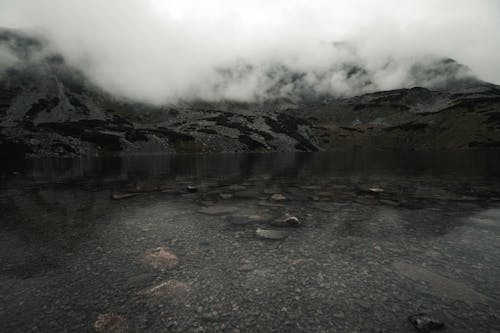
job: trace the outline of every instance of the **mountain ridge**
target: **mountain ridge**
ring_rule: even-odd
[[[374,92],[348,98],[319,96],[309,99],[302,98],[290,99],[285,96],[249,103],[225,100],[213,102],[200,100],[181,101],[176,104],[157,106],[116,97],[104,91],[87,80],[84,74],[67,64],[62,56],[43,51],[43,43],[26,35],[27,45],[11,33],[6,38],[0,33],[0,45],[14,45],[13,50],[24,60],[3,70],[0,80],[0,156],[77,156],[111,154],[271,151],[310,151],[359,148],[408,149],[467,149],[500,147],[500,87],[476,79],[469,75],[436,75],[435,80],[451,83],[445,88],[433,89],[416,87]],[[453,61],[444,59],[449,68],[438,67],[444,71],[458,68],[458,74],[464,67]],[[431,66],[418,72],[437,71]],[[34,55],[30,53],[33,49],[40,54]]]

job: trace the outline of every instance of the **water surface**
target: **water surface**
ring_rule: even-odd
[[[414,332],[406,317],[424,311],[444,321],[449,332],[486,332],[500,330],[500,154],[496,152],[360,152],[146,156],[76,159],[42,159],[3,164],[0,188],[0,323],[3,332],[100,330],[102,322],[114,322],[114,331],[195,332]],[[176,255],[176,264],[151,264],[149,254],[160,247]],[[287,212],[300,220],[301,227],[277,227],[274,222]],[[284,237],[275,241],[257,236],[257,229],[279,232]],[[274,194],[281,194],[286,200],[273,200]]]

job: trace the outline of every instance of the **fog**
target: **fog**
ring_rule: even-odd
[[[419,85],[433,87],[449,79],[447,70],[429,75],[415,72],[415,68],[439,67],[441,57],[453,59],[469,68],[457,66],[452,75],[456,78],[472,75],[489,82],[500,83],[500,67],[497,60],[500,52],[500,3],[496,0],[420,0],[251,0],[202,0],[1,0],[0,5],[0,25],[7,28],[19,29],[43,36],[48,42],[51,51],[62,54],[68,63],[79,69],[95,84],[111,93],[133,99],[158,104],[188,99],[253,101],[268,98],[293,98],[301,94],[348,96],[370,91]],[[0,69],[17,64],[15,56],[5,47],[0,47]]]

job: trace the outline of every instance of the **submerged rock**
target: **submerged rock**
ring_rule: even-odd
[[[275,194],[271,196],[271,200],[278,201],[282,201],[288,199],[283,195],[278,193],[276,194]]]
[[[194,193],[198,192],[198,188],[194,186],[190,185],[189,184],[186,188],[189,193]]]
[[[357,187],[357,192],[363,194],[379,194],[384,192],[384,189],[383,189],[379,187],[368,187],[361,186]]]
[[[246,259],[242,259],[241,261],[240,259],[240,264],[239,271],[243,271],[243,272],[247,271],[251,271],[255,269],[255,267],[250,261]]]
[[[287,213],[271,222],[271,225],[281,227],[299,227],[301,223],[300,222],[298,218]]]
[[[408,317],[408,319],[418,331],[423,332],[431,332],[429,331],[440,329],[444,327],[444,323],[428,315],[423,313],[419,313],[419,314],[412,315]]]
[[[268,229],[264,229],[258,228],[256,231],[256,235],[259,237],[264,239],[277,240],[285,239],[287,236],[287,234],[281,231]]]
[[[94,324],[94,328],[97,333],[119,333],[126,332],[128,327],[126,319],[123,316],[111,313],[107,313],[105,314],[100,314]]]
[[[171,251],[167,248],[163,247],[157,247],[159,248],[150,249],[146,251],[143,258],[144,262],[145,262],[154,268],[174,268],[178,263],[178,257]]]
[[[235,184],[236,185],[231,185],[226,187],[227,190],[232,191],[241,191],[246,189],[246,186],[239,185]]]
[[[166,281],[147,289],[142,291],[141,294],[155,297],[170,296],[174,296],[179,295],[188,291],[190,289],[186,283],[176,280],[172,279]]]
[[[115,193],[111,195],[111,198],[114,200],[119,200],[134,197],[139,195],[141,193]]]

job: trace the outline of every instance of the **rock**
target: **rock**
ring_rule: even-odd
[[[238,216],[230,216],[228,219],[229,223],[236,225],[246,225],[254,223],[262,223],[268,221],[268,220],[269,219],[264,216],[260,215],[242,215]]]
[[[182,294],[188,291],[190,289],[186,283],[173,279],[170,280],[166,281],[147,289],[140,292],[140,294],[147,295],[155,297],[172,296],[177,296]]]
[[[148,264],[153,267],[157,269],[162,268],[169,268],[167,269],[174,268],[178,263],[178,259],[176,255],[171,251],[167,248],[163,247],[157,247],[159,248],[150,249],[145,252],[143,260]]]
[[[193,193],[194,193],[198,192],[198,188],[194,186],[190,185],[189,184],[186,188],[188,192]]]
[[[241,271],[249,271],[254,270],[254,266],[250,264],[244,264],[239,267],[240,272]]]
[[[210,207],[205,207],[200,209],[199,212],[204,214],[211,215],[220,215],[225,214],[232,213],[238,210],[238,208],[237,207],[229,206],[212,206]]]
[[[100,314],[94,324],[94,328],[97,333],[119,333],[126,332],[128,327],[126,319],[122,316],[116,314],[110,313]]]
[[[432,330],[440,329],[444,327],[444,323],[428,315],[423,313],[419,313],[419,314],[412,315],[408,317],[408,319],[418,331],[423,332],[429,332]]]
[[[228,193],[220,193],[219,196],[221,199],[226,199],[224,200],[230,199],[234,196],[233,195]]]
[[[139,195],[141,193],[115,193],[111,195],[111,198],[114,200],[119,200],[134,197]]]
[[[268,229],[264,229],[258,228],[256,231],[256,235],[261,238],[273,240],[279,240],[287,238],[287,234],[281,231]]]
[[[385,191],[381,188],[377,187],[372,187],[368,188],[364,187],[357,187],[357,189],[358,193],[369,194],[378,194],[383,192]]]
[[[279,194],[275,194],[271,196],[271,200],[278,201],[282,201],[287,199],[284,195],[277,193]]]
[[[278,218],[271,222],[271,225],[281,227],[298,227],[300,226],[300,222],[298,218],[287,213],[282,216]]]

